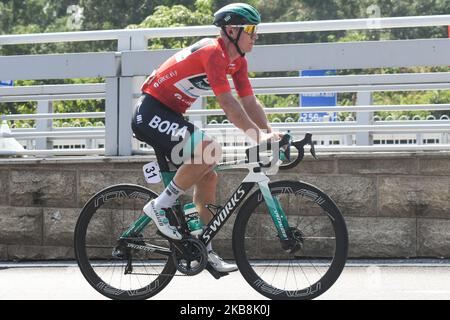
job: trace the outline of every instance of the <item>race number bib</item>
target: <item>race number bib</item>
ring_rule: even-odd
[[[152,162],[148,164],[147,164],[143,167],[143,171],[146,182],[150,184],[156,184],[162,181],[160,173],[160,169],[158,163],[156,162]]]

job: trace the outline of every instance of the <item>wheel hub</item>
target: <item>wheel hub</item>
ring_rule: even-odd
[[[295,228],[290,228],[287,233],[288,235],[288,239],[286,240],[280,240],[282,248],[287,252],[290,254],[293,254],[297,252],[302,249],[304,241],[304,236],[302,232],[299,229]]]

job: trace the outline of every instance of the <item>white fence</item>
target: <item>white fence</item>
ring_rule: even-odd
[[[117,52],[56,54],[27,56],[0,56],[0,79],[19,80],[83,78],[105,78],[105,83],[69,85],[49,85],[26,87],[0,87],[0,102],[38,101],[37,113],[30,115],[2,115],[2,120],[35,119],[37,125],[33,128],[13,128],[11,134],[2,136],[23,141],[28,150],[13,153],[9,150],[0,150],[0,155],[23,154],[40,156],[57,155],[85,155],[89,154],[124,155],[147,153],[152,151],[142,149],[137,141],[133,141],[130,124],[133,105],[139,96],[139,87],[144,78],[156,67],[177,50],[147,50],[148,39],[155,38],[217,35],[218,31],[214,26],[200,27],[103,31],[4,36],[0,36],[0,45],[103,40],[117,40]],[[356,112],[356,116],[343,122],[299,123],[295,121],[274,122],[273,126],[281,131],[289,130],[295,135],[301,136],[306,131],[314,133],[320,149],[326,151],[440,150],[450,150],[448,139],[450,124],[449,117],[435,120],[415,119],[397,119],[393,121],[381,121],[373,116],[376,111],[436,110],[450,110],[450,104],[420,105],[372,105],[372,93],[379,91],[411,91],[450,90],[450,72],[410,73],[315,77],[275,77],[250,79],[257,94],[293,94],[327,92],[356,92],[358,97],[356,106],[301,108],[294,106],[287,108],[268,108],[265,112],[280,114],[286,113],[295,114],[306,112]],[[363,69],[397,67],[450,66],[450,39],[417,39],[409,40],[308,44],[289,44],[256,46],[253,52],[248,54],[249,72],[268,72],[325,69]],[[442,26],[450,25],[450,15],[438,16],[326,21],[262,24],[260,33],[275,33],[361,29]],[[211,135],[227,132],[230,137],[237,137],[241,134],[231,125],[208,123],[206,116],[225,114],[220,110],[205,110],[205,99],[200,99],[187,115]],[[55,114],[52,105],[53,101],[105,99],[105,112],[97,113]],[[87,127],[54,128],[53,119],[86,118],[100,120]],[[242,149],[242,140],[239,147],[229,145],[229,141],[222,141],[229,152]],[[68,138],[74,149],[59,149],[58,141],[68,143]]]

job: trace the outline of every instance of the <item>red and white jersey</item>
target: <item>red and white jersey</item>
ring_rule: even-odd
[[[150,75],[141,87],[141,91],[151,95],[178,113],[184,113],[200,96],[205,96],[207,91],[212,89],[216,96],[231,91],[227,75],[231,75],[237,92],[240,97],[243,97],[254,94],[248,77],[247,60],[243,57],[230,61],[222,39],[213,39],[205,38],[191,46],[180,51],[170,58]]]

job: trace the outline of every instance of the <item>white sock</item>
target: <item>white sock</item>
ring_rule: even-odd
[[[159,210],[163,208],[171,208],[175,203],[179,196],[183,195],[186,192],[180,188],[172,181],[171,181],[169,185],[167,187],[155,200],[155,207],[158,211]]]
[[[209,242],[206,248],[207,248],[207,252],[210,253],[208,252],[213,251],[212,246],[212,242]]]

